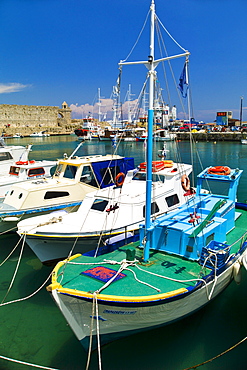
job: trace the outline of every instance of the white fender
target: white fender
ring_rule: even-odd
[[[233,266],[233,275],[234,279],[237,284],[240,284],[241,280],[241,266],[239,262],[236,262]]]
[[[244,254],[243,258],[242,256],[242,262],[245,269],[247,270],[247,254]]]

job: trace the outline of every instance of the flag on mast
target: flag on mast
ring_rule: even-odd
[[[187,70],[187,63],[185,62],[182,72],[179,79],[179,83],[178,87],[181,92],[183,98],[186,98],[187,96],[188,85]]]

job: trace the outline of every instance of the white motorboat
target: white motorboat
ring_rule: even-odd
[[[51,135],[49,134],[45,131],[41,131],[39,132],[35,132],[29,135],[31,137],[48,137]]]
[[[52,213],[23,220],[17,224],[19,235],[24,234],[28,245],[43,263],[47,263],[67,257],[73,251],[83,253],[88,252],[94,249],[95,241],[99,240],[97,253],[104,253],[105,245],[115,241],[117,236],[126,240],[126,236],[136,238],[139,231],[139,224],[144,220],[145,210],[146,184],[146,163],[142,163],[138,171],[134,170],[129,171],[122,186],[106,188],[87,194],[77,212],[69,213]],[[152,201],[152,217],[154,218],[177,208],[194,196],[188,177],[192,170],[192,166],[184,163],[177,163],[167,160],[153,162]]]
[[[0,232],[7,231],[16,227],[17,222],[24,218],[31,217],[35,215],[63,209],[72,211],[76,211],[86,194],[100,188],[111,186],[115,184],[115,179],[119,172],[126,174],[127,171],[134,168],[134,159],[117,155],[97,155],[78,157],[74,155],[75,151],[69,158],[66,154],[64,158],[59,160],[54,175],[50,178],[45,178],[22,182],[12,186],[0,207]]]
[[[10,146],[5,144],[4,140],[1,136],[0,139],[0,176],[5,176],[9,174],[9,172],[10,166],[15,164],[16,162],[21,161],[28,161],[28,156],[32,146],[28,145],[27,147],[15,145]]]
[[[51,177],[51,169],[56,165],[56,161],[40,160],[42,161],[27,160],[29,161],[17,161],[11,165],[9,169],[9,173],[4,175],[0,175],[0,202],[2,202],[7,194],[9,190],[13,185],[27,180],[31,180],[44,178]]]

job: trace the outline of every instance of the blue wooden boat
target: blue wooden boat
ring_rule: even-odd
[[[216,298],[234,279],[239,283],[242,264],[246,265],[247,247],[246,237],[247,205],[236,203],[238,185],[243,171],[225,166],[205,168],[197,177],[196,196],[178,209],[166,215],[162,215],[154,220],[150,217],[151,210],[152,140],[153,110],[153,86],[156,66],[160,60],[154,59],[154,37],[153,33],[155,17],[154,0],[151,1],[151,22],[150,55],[144,64],[148,67],[150,83],[148,123],[147,156],[146,207],[145,224],[140,226],[140,240],[120,247],[109,253],[94,257],[78,254],[57,264],[52,275],[52,283],[47,288],[78,339],[87,350],[124,336],[169,324],[194,313]],[[189,52],[185,52],[186,64],[187,66]],[[181,89],[183,81],[181,77]]]

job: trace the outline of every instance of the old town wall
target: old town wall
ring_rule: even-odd
[[[48,106],[16,105],[0,104],[0,130],[3,135],[12,135],[16,133],[19,133],[23,135],[28,135],[31,133],[39,131],[47,131],[50,133],[68,133],[74,130],[71,118],[71,110],[65,101],[61,108],[57,106]]]

